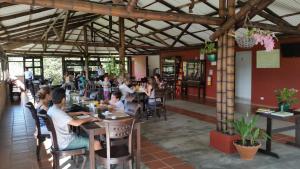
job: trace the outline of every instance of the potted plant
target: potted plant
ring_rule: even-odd
[[[247,118],[243,117],[238,120],[231,122],[236,131],[240,136],[240,140],[238,140],[233,143],[239,153],[242,160],[252,160],[255,156],[258,150],[261,146],[261,144],[259,140],[268,138],[269,137],[262,129],[258,128],[256,128],[257,116],[253,116],[250,120],[246,120],[246,119]],[[248,118],[248,113],[247,116]]]
[[[216,53],[215,43],[211,42],[205,42],[204,48],[201,49],[201,53],[203,53],[207,55],[207,59],[212,62],[216,61],[217,59],[216,55],[215,51]]]
[[[281,89],[275,90],[275,94],[278,102],[278,106],[280,111],[289,111],[291,106],[294,104],[298,103],[298,98],[296,97],[298,90],[297,90],[293,88],[285,88]]]

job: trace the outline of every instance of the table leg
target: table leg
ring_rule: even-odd
[[[297,117],[295,123],[295,145],[298,147],[300,147],[300,117]]]
[[[90,165],[90,169],[94,169],[96,168],[95,163],[95,157],[94,142],[94,131],[90,131],[89,134],[89,155]]]
[[[141,163],[141,134],[140,127],[140,123],[137,123],[136,125],[137,129],[136,138],[137,142],[135,143],[137,143],[137,147],[136,160],[136,169],[140,169]]]
[[[271,145],[272,129],[272,121],[271,117],[267,117],[267,127],[266,132],[270,137],[271,138],[267,138],[266,143],[266,147],[265,151],[264,149],[259,149],[258,151],[261,153],[272,156],[276,158],[280,158],[279,157],[276,153],[271,152]]]

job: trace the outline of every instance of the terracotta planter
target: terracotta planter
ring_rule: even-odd
[[[243,160],[253,160],[253,159],[255,156],[258,150],[261,146],[261,144],[260,144],[256,146],[243,146],[238,144],[234,142],[235,143],[233,143],[240,155],[240,158]]]

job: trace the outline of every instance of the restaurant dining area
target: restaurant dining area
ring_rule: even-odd
[[[299,169],[300,163],[300,19],[300,0],[0,0],[0,169],[242,169]]]

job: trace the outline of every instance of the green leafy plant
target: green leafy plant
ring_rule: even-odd
[[[297,95],[298,90],[297,90],[293,88],[285,88],[281,89],[275,90],[275,93],[278,103],[285,104],[285,103],[290,105],[298,103],[299,99],[296,97]]]
[[[216,50],[215,43],[211,42],[205,42],[205,44],[203,48],[201,48],[200,52],[203,54],[210,54],[216,52]]]
[[[238,134],[240,135],[241,139],[241,145],[246,146],[254,146],[258,144],[259,144],[259,140],[269,138],[269,137],[262,129],[258,128],[256,128],[256,125],[258,117],[257,116],[253,116],[250,120],[247,121],[245,117],[241,117],[241,118],[232,122],[231,123],[235,129]]]

